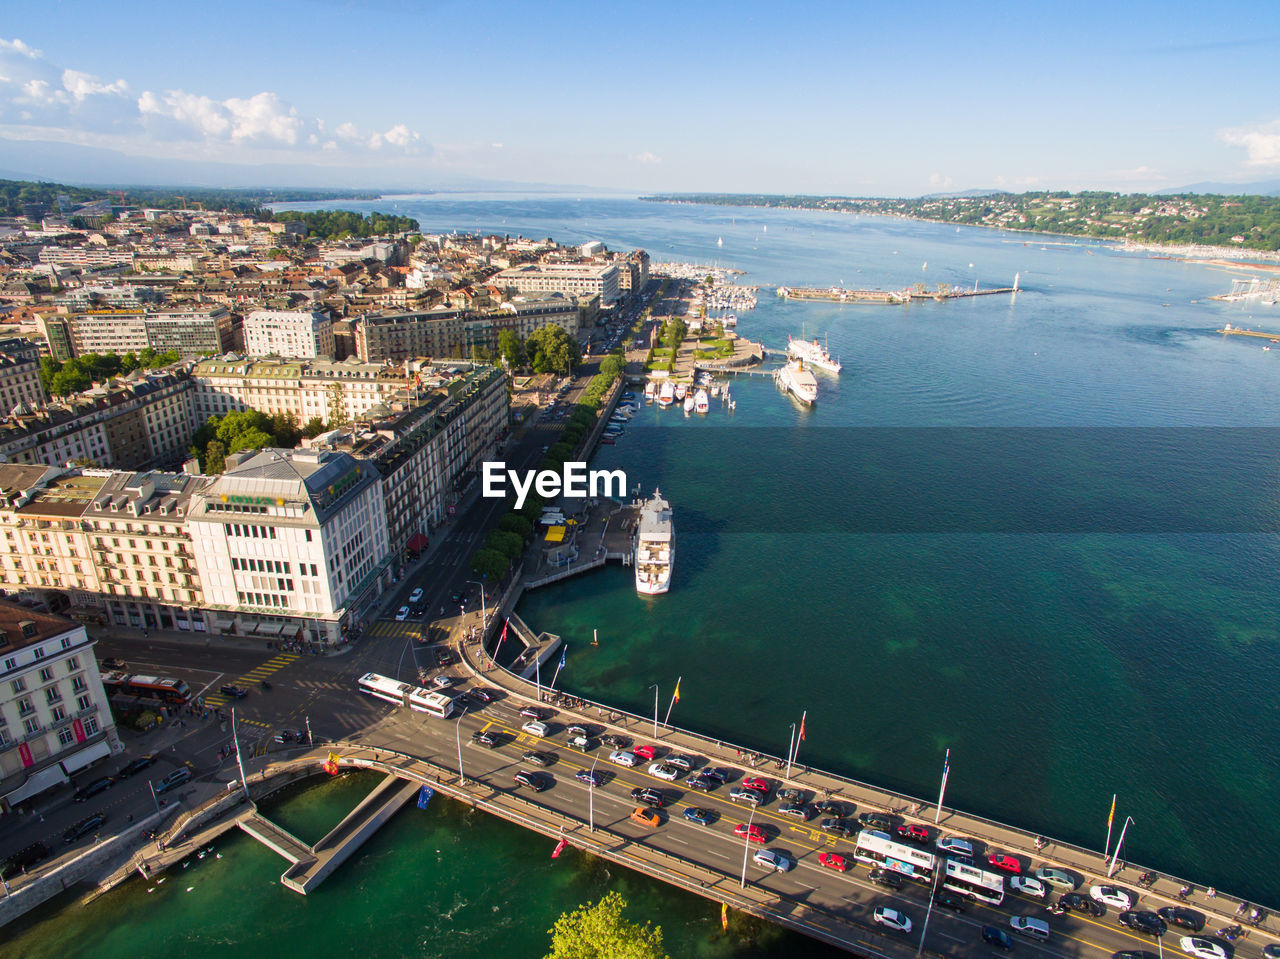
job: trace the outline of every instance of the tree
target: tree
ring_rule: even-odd
[[[559,326],[548,324],[531,333],[525,345],[526,353],[531,357],[534,371],[542,373],[556,372],[561,375],[566,375],[571,372],[580,355],[577,342]]]
[[[485,578],[493,580],[499,580],[506,575],[510,567],[510,562],[505,554],[491,548],[484,548],[477,551],[472,557],[471,566],[473,571]]]
[[[509,369],[514,370],[520,368],[524,360],[524,346],[515,332],[511,330],[500,330],[498,337],[498,353]]]
[[[624,358],[615,354],[610,354],[601,361],[600,368],[600,374],[608,377],[611,382],[621,375],[625,369],[626,363]]]
[[[203,461],[202,472],[206,475],[213,475],[220,474],[225,468],[226,447],[215,438],[207,444]]]
[[[524,538],[515,533],[495,528],[486,539],[486,547],[502,553],[507,559],[513,562],[518,560],[524,549]]]
[[[72,361],[68,361],[58,373],[51,378],[50,389],[51,393],[60,396],[69,396],[87,390],[92,384],[92,377],[80,367],[71,365]]]
[[[327,431],[327,427],[323,420],[318,416],[314,416],[307,421],[302,428],[302,435],[309,438],[313,438]]]
[[[527,518],[515,513],[508,513],[501,518],[498,524],[498,528],[516,534],[526,541],[531,537],[533,528],[532,524]]]
[[[349,419],[346,411],[345,392],[343,384],[335,382],[328,389],[328,401],[327,401],[329,416],[328,422],[331,428],[336,429],[346,425]]]
[[[265,449],[274,445],[274,440],[271,435],[257,428],[252,428],[237,435],[229,447],[229,453],[235,453],[245,450]]]
[[[666,959],[661,927],[646,923],[642,925],[627,920],[623,914],[628,905],[626,899],[616,891],[610,891],[596,905],[584,906],[560,916],[550,931],[553,946],[545,959]]]

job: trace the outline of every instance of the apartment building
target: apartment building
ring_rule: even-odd
[[[602,308],[610,308],[619,301],[619,269],[615,264],[573,263],[537,263],[521,265],[498,273],[490,281],[496,285],[513,289],[523,293],[559,293],[566,296],[598,294]]]
[[[231,347],[232,319],[228,309],[221,305],[149,310],[102,310],[71,314],[47,314],[39,317],[38,324],[55,359],[62,360],[90,353],[137,353],[149,347],[161,353],[176,349],[181,356],[198,356],[222,353]]]
[[[39,346],[31,341],[18,337],[0,338],[0,414],[11,412],[22,403],[31,409],[42,407],[47,400],[39,375]]]
[[[253,360],[236,357],[200,361],[192,369],[193,391],[193,412],[196,423],[202,423],[211,415],[221,415],[233,410],[255,409],[269,415],[293,413],[301,424],[316,416],[326,423],[337,424],[364,418],[376,407],[389,405],[397,395],[404,395],[407,382],[403,369],[374,363],[286,360]]]
[[[94,643],[82,625],[55,615],[36,611],[0,599],[0,812],[9,813],[18,805],[70,780],[70,776],[92,763],[122,750],[94,655]]]
[[[250,356],[263,357],[272,356],[303,359],[326,358],[332,360],[334,356],[334,342],[331,318],[327,314],[313,311],[257,310],[246,315],[243,324],[243,337],[246,351]]]
[[[540,327],[550,324],[559,326],[574,336],[581,326],[582,309],[574,299],[560,295],[516,296],[491,310],[476,310],[464,308],[430,310],[389,314],[369,313],[358,317],[355,335],[357,356],[366,363],[398,362],[419,357],[470,357],[473,346],[495,351],[499,332],[509,328],[523,339]]]

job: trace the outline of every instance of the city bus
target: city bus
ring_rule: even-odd
[[[126,674],[119,672],[109,672],[102,675],[102,681],[105,689],[109,696],[115,695],[141,698],[160,701],[170,705],[184,705],[190,702],[191,696],[188,684],[183,681],[164,677]]]
[[[920,849],[894,842],[869,830],[859,832],[854,851],[854,857],[858,860],[873,866],[880,866],[921,882],[927,883],[932,880],[935,864],[934,856]]]
[[[975,867],[948,859],[945,864],[942,887],[971,899],[975,899],[994,906],[1000,905],[1004,897],[1004,878],[999,874],[984,871]]]
[[[398,706],[406,706],[415,711],[422,712],[437,718],[448,718],[455,712],[456,704],[450,697],[438,692],[431,691],[378,674],[368,673],[360,678],[357,685],[362,692]]]
[[[414,688],[409,695],[408,705],[412,710],[425,713],[438,719],[448,719],[457,709],[454,700],[445,694],[420,688]]]

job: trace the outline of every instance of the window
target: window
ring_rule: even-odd
[[[46,655],[45,650],[41,647],[36,647],[34,650],[34,658],[37,660],[43,659]]]
[[[40,681],[46,683],[52,681],[54,677],[52,667],[45,667],[40,670]]]
[[[65,650],[71,647],[72,643],[70,639],[64,636],[61,640],[61,648]],[[76,572],[80,572],[80,568],[78,564],[75,566]]]
[[[58,739],[61,746],[69,746],[74,740],[74,736],[70,727],[63,727],[58,734]]]
[[[83,721],[83,726],[86,736],[91,736],[97,734],[99,730],[99,724],[96,717],[88,717]]]
[[[45,688],[47,703],[51,704],[59,702],[62,700],[62,695],[59,689],[56,685]]]
[[[65,709],[61,706],[57,706],[52,710],[51,717],[53,722],[60,722],[66,719],[66,714]]]
[[[32,718],[24,720],[24,731],[26,735],[32,735],[36,733],[40,730],[41,726],[38,719]]]
[[[23,692],[26,688],[25,679],[21,678],[14,679],[11,684],[13,693],[16,694]]]
[[[77,709],[80,711],[84,711],[90,709],[93,705],[93,699],[88,695],[82,695],[77,698]]]
[[[69,657],[67,660],[67,667],[69,672],[74,672],[80,669],[80,665],[77,657]]]
[[[31,703],[30,699],[25,697],[18,700],[18,708],[19,716],[25,716],[34,712],[34,708]]]

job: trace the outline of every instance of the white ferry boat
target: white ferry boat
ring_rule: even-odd
[[[661,497],[660,491],[656,490],[654,496],[642,505],[636,543],[634,562],[637,593],[644,595],[654,595],[665,593],[669,588],[674,560],[674,529],[670,504]]]
[[[812,372],[807,369],[803,360],[795,359],[790,361],[776,371],[774,375],[779,388],[789,391],[802,402],[808,405],[815,405],[817,397],[817,382]]]
[[[709,410],[709,401],[707,392],[703,389],[699,389],[696,393],[694,399],[696,412],[700,414],[706,414]]]
[[[660,407],[669,407],[674,402],[674,388],[672,383],[668,380],[663,382],[659,390],[657,400]]]
[[[807,364],[812,367],[836,374],[840,373],[842,366],[840,362],[832,359],[827,349],[815,339],[811,341],[803,339],[795,339],[788,336],[788,342],[787,351],[790,356],[802,360]]]

